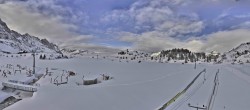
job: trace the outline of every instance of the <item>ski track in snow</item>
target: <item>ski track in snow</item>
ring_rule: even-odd
[[[167,110],[177,110],[187,101],[191,99],[194,94],[195,96],[195,94],[201,87],[205,85],[205,84],[208,80],[208,79],[212,78],[213,74],[208,74],[208,76],[206,76],[206,78],[207,80],[200,82],[198,82],[198,85],[196,81],[196,85],[191,89],[185,93],[184,94],[183,96],[179,98],[179,100],[177,99],[176,103],[172,103],[174,104],[168,108],[164,109]]]
[[[172,110],[178,110],[179,106],[180,107],[194,95],[198,90],[202,87],[203,83],[199,83],[198,86],[197,86],[191,91],[190,91],[187,93],[182,97],[181,97],[179,101],[172,105],[176,105],[175,106],[171,108],[170,106],[169,109]],[[165,109],[168,110],[168,108]]]

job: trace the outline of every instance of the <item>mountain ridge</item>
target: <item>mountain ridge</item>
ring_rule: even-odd
[[[237,62],[242,64],[243,63],[250,63],[250,42],[245,42],[247,43],[243,43],[229,51],[224,53],[221,57],[221,61],[224,62],[230,62],[235,63]]]
[[[62,53],[57,45],[54,44],[49,42],[47,39],[41,39],[37,37],[31,35],[27,33],[25,34],[21,34],[15,31],[10,29],[6,23],[0,18],[0,52],[7,53],[20,53],[25,52],[29,53],[34,51],[38,53],[60,53],[60,54]]]

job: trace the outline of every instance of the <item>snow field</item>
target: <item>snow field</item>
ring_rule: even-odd
[[[230,110],[237,110],[235,109],[248,110],[250,106],[247,102],[250,102],[250,98],[248,94],[250,90],[248,78],[243,79],[242,76],[243,73],[245,78],[249,76],[249,65],[229,65],[197,64],[197,69],[194,71],[194,64],[165,63],[145,62],[140,63],[134,62],[126,62],[112,61],[108,59],[95,59],[84,57],[77,57],[72,59],[50,60],[37,60],[37,67],[40,71],[45,73],[45,68],[49,66],[50,71],[53,71],[52,76],[46,76],[45,78],[41,78],[38,82],[40,85],[38,92],[34,93],[33,97],[25,99],[5,109],[8,110],[24,110],[31,109],[42,110],[46,109],[61,110],[70,110],[68,109],[80,110],[84,109],[91,110],[153,110],[160,107],[188,85],[199,72],[206,68],[206,80],[203,84],[204,78],[203,73],[186,93],[176,100],[177,101],[166,110],[193,110],[193,108],[188,107],[188,103],[199,106],[206,105],[211,94],[213,85],[214,76],[217,70],[220,69],[219,78],[219,86],[218,91],[213,108],[215,110],[223,110],[224,108]],[[85,79],[92,79],[100,76],[100,74],[107,74],[115,78],[111,80],[105,81],[99,84],[86,86],[77,86],[75,82],[81,82],[83,74]],[[56,85],[50,83],[50,78],[54,78],[62,74],[64,70],[77,72],[76,76],[70,76],[68,84],[56,86]],[[0,57],[0,64],[4,65],[8,63],[13,64],[21,64],[31,67],[32,63],[32,58],[28,56],[24,58],[17,58],[13,60],[13,58]],[[238,73],[242,74],[239,77]],[[53,68],[57,70],[50,70]]]

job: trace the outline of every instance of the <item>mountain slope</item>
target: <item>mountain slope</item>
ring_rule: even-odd
[[[77,55],[82,56],[88,54],[89,51],[87,50],[74,49],[64,48],[60,50],[62,51],[61,52],[65,55]]]
[[[235,48],[228,52],[224,53],[224,55],[222,55],[222,61],[227,62],[240,62],[238,63],[249,62],[250,60],[250,42],[246,42],[248,43],[244,43]]]
[[[8,27],[5,22],[3,22],[0,18],[0,52],[7,53],[13,53],[26,52],[30,52],[35,51],[39,53],[41,52],[50,53],[61,53],[60,49],[54,44],[49,42],[45,39],[40,39],[36,37],[26,34],[23,35],[19,33],[8,28]]]

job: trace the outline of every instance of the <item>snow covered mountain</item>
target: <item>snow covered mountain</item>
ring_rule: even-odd
[[[90,51],[86,50],[72,49],[67,48],[63,48],[62,50],[61,48],[61,52],[65,55],[80,55],[81,56],[86,54]]]
[[[61,52],[57,45],[54,44],[45,39],[40,39],[36,37],[26,34],[23,35],[19,33],[8,28],[8,27],[5,22],[3,22],[0,18],[0,52],[7,53],[13,53],[30,52],[35,51],[38,53],[44,52],[47,53],[61,53]]]
[[[240,63],[249,63],[250,59],[250,42],[246,42],[248,43],[244,43],[235,48],[228,52],[224,53],[221,57],[221,61],[223,62],[227,62]]]

